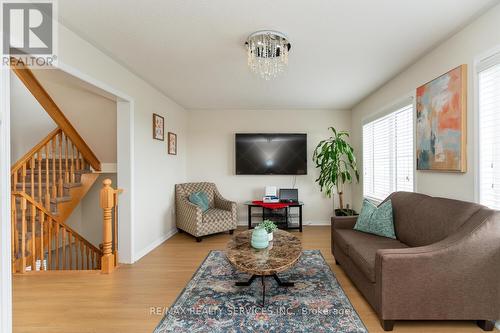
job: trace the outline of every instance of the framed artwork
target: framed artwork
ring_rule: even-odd
[[[153,114],[153,139],[164,141],[164,118],[161,116],[157,114]]]
[[[467,121],[466,115],[467,103],[466,97],[467,93],[467,65],[462,65],[431,81],[418,88],[416,94],[416,144],[417,170],[423,170],[453,172],[466,172],[467,167],[466,154],[466,143]]]
[[[175,155],[177,155],[177,136],[175,133],[169,132],[168,133],[168,154]]]

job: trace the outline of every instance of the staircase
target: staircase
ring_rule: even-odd
[[[11,185],[12,269],[14,273],[39,272],[53,270],[100,270],[109,274],[117,265],[117,196],[120,191],[112,189],[110,180],[105,180],[101,193],[101,207],[103,211],[103,242],[100,249],[89,242],[77,232],[64,223],[95,182],[99,175],[93,170],[100,170],[100,163],[90,149],[28,68],[20,69],[12,69],[56,123],[58,127],[49,134],[11,167]]]

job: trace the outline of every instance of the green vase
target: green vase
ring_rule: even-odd
[[[251,244],[253,248],[259,249],[263,249],[268,247],[269,243],[268,234],[265,228],[260,227],[256,227],[253,231],[252,233]]]

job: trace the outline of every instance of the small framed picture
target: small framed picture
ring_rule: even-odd
[[[175,155],[177,155],[177,136],[175,133],[169,132],[168,133],[168,154]]]
[[[153,114],[153,139],[164,141],[164,117],[161,116],[157,114]]]

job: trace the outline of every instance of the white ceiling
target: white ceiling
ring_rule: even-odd
[[[146,1],[128,0],[59,0],[59,11],[62,23],[105,52],[186,108],[191,109],[259,109],[314,108],[349,109],[417,59],[424,53],[499,1],[495,0],[310,0],[150,0]],[[288,71],[276,81],[265,81],[251,73],[247,68],[244,42],[248,34],[261,29],[278,30],[288,35],[292,44]]]

